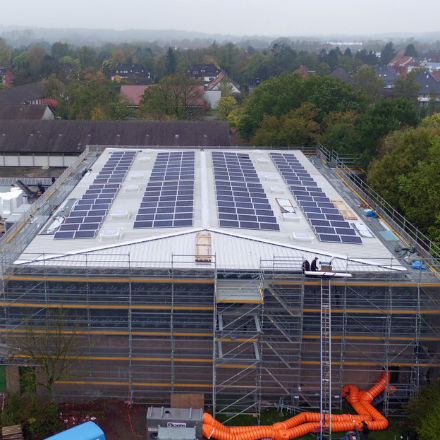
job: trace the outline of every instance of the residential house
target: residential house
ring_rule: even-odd
[[[122,85],[120,91],[122,97],[126,99],[126,100],[132,107],[138,108],[140,104],[143,95],[145,91],[149,86],[147,85]]]
[[[43,82],[36,82],[20,86],[11,87],[4,90],[0,90],[0,105],[8,104],[13,105],[36,104],[44,104]]]
[[[436,102],[440,102],[440,79],[429,70],[425,70],[418,73],[414,79],[421,87],[419,91],[418,102],[419,100],[420,105],[427,105],[433,98]]]
[[[48,105],[43,104],[17,105],[10,105],[6,104],[4,105],[0,105],[0,120],[25,120],[23,119],[32,120],[51,120],[55,119],[54,114]]]
[[[302,65],[299,65],[301,66],[292,73],[300,73],[303,77],[307,77],[310,73],[308,68],[306,66]]]
[[[207,84],[213,81],[220,75],[222,71],[217,67],[213,64],[194,64],[189,67],[187,71],[191,77],[197,80],[202,81]]]
[[[332,72],[331,72],[330,76],[336,79],[338,79],[344,82],[351,83],[352,83],[352,78],[351,76],[343,67],[339,66],[335,68],[336,69]]]
[[[410,68],[415,62],[414,58],[409,56],[402,55],[398,55],[392,59],[388,64],[388,66],[393,68],[396,72],[402,75],[406,76],[409,71],[411,70]]]
[[[235,83],[227,77],[223,70],[216,78],[205,86],[205,93],[204,91],[205,101],[213,108],[215,108],[222,96],[222,85],[230,87],[230,95],[238,95],[241,93],[239,85]]]
[[[146,89],[150,87],[155,87],[156,83],[151,85],[122,85],[120,92],[121,94],[133,107],[138,108],[141,102],[142,97]],[[197,86],[191,86],[190,88],[188,102],[188,107],[191,108],[203,110],[205,109],[204,92],[204,86],[201,85]]]
[[[12,70],[8,67],[0,67],[0,84],[3,84],[8,86],[11,87],[13,86],[13,82],[14,76]]]
[[[123,81],[133,83],[131,84],[145,85],[151,83],[151,76],[150,72],[145,69],[142,65],[136,64],[118,64],[118,65],[111,75],[111,80],[119,82]]]
[[[393,67],[387,66],[376,65],[375,67],[377,76],[382,79],[385,83],[384,88],[386,89],[390,89],[394,87],[394,84],[399,74]]]

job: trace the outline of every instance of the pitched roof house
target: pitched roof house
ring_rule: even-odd
[[[339,66],[329,75],[332,77],[336,79],[340,79],[342,81],[350,83],[352,82],[352,80],[351,76],[343,67]]]
[[[433,97],[436,101],[440,101],[440,81],[433,73],[428,70],[425,70],[418,73],[414,80],[421,86],[419,93],[418,100],[420,104],[427,104]]]
[[[400,74],[405,76],[408,72],[409,67],[413,64],[415,60],[412,57],[403,55],[398,55],[392,59],[388,64],[388,66],[394,68],[395,71]]]
[[[111,79],[113,81],[118,81],[116,82],[125,81],[130,82],[134,84],[151,84],[151,76],[150,72],[141,65],[137,64],[118,64],[117,68],[112,72]]]
[[[194,64],[190,66],[187,71],[190,75],[194,79],[203,81],[205,83],[209,83],[216,79],[220,75],[222,71],[213,64],[211,63],[209,64]]]
[[[15,105],[30,104],[42,104],[44,99],[43,86],[43,82],[37,82],[19,86],[11,87],[4,90],[0,90],[0,104],[11,104]]]
[[[8,67],[0,67],[0,84],[3,84],[8,86],[11,87],[13,86],[13,82],[14,76],[12,70]]]
[[[393,67],[376,65],[375,67],[377,76],[382,79],[385,83],[385,84],[384,88],[391,89],[394,85],[394,83],[399,75],[399,74]]]
[[[27,105],[0,105],[0,120],[25,120],[23,119],[32,120],[52,120],[55,118],[53,113],[50,108],[46,105],[33,104]]]

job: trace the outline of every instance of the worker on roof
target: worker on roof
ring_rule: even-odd
[[[312,262],[311,265],[311,271],[316,271],[318,270],[317,265],[318,261],[318,257],[315,257]]]

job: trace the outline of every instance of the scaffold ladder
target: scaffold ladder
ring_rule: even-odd
[[[320,439],[331,439],[331,397],[332,386],[331,363],[332,356],[331,351],[331,284],[329,279],[321,278],[321,313],[320,350],[320,382],[321,386],[320,395],[320,412],[321,416],[320,423]]]

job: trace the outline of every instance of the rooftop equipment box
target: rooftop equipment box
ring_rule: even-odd
[[[183,409],[177,408],[149,407],[147,411],[147,439],[158,439],[159,427],[168,428],[189,428],[196,427],[196,440],[202,440],[203,436],[202,432],[203,422],[203,409],[199,409],[187,408]]]

